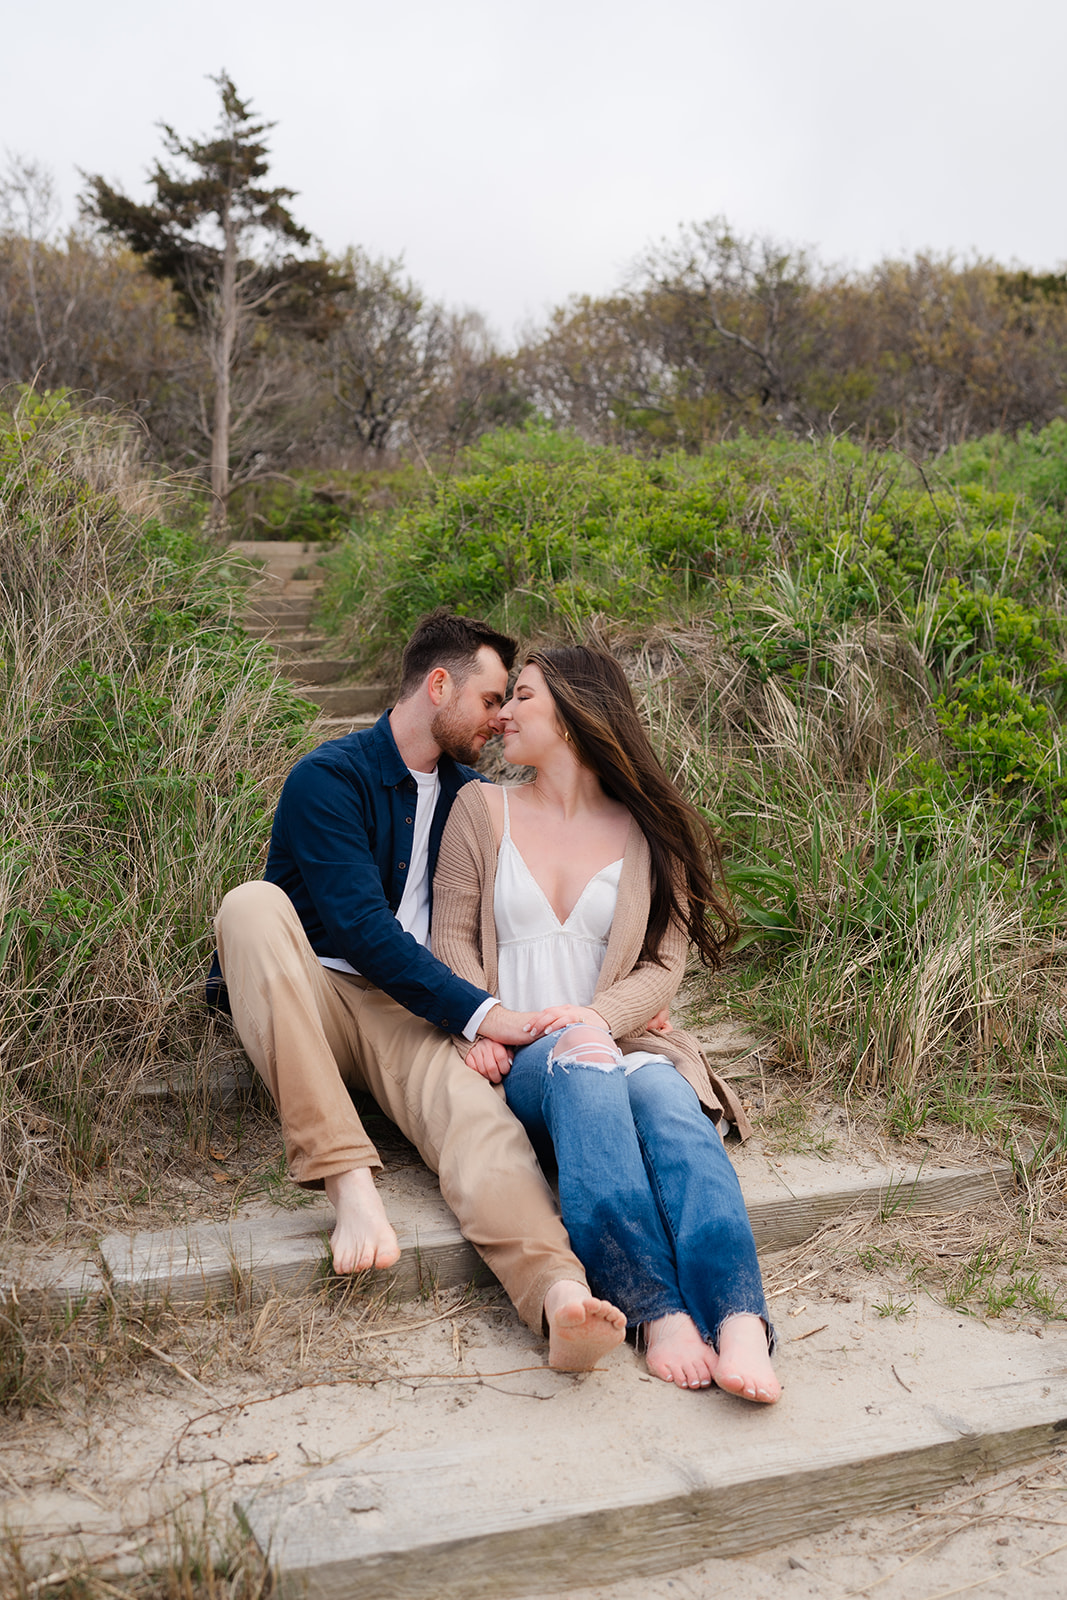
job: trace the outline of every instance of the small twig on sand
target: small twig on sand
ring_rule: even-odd
[[[387,1328],[372,1330],[365,1333],[356,1331],[352,1338],[362,1341],[416,1331],[427,1327],[431,1325],[452,1319],[464,1313],[451,1310],[441,1314],[419,1322],[395,1325]],[[476,1308],[471,1308],[468,1315]]]
[[[184,1379],[193,1385],[209,1399],[215,1402],[216,1398],[199,1380],[177,1361],[147,1341],[129,1332],[128,1337],[134,1342],[147,1350],[160,1361],[174,1370]]]
[[[127,1539],[122,1544],[99,1556],[83,1560],[78,1566],[54,1571],[31,1582],[28,1586],[28,1593],[37,1595],[44,1589],[69,1581],[89,1568],[103,1565],[119,1557],[127,1555],[138,1548],[138,1541]]]
[[[825,1266],[821,1266],[804,1276],[782,1287],[768,1286],[767,1293],[767,1298],[778,1298],[794,1290],[818,1276],[826,1270]]]

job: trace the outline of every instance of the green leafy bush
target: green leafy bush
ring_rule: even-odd
[[[522,633],[558,625],[579,630],[586,618],[602,612],[633,623],[651,622],[724,577],[754,570],[768,553],[769,532],[750,516],[743,472],[729,461],[712,469],[703,461],[677,456],[650,462],[536,428],[493,435],[465,456],[461,474],[429,484],[424,499],[397,512],[369,520],[331,561],[335,575],[326,599],[326,616],[385,649],[393,647],[423,612],[442,604],[495,619]]]

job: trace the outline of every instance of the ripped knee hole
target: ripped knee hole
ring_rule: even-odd
[[[565,1070],[571,1067],[584,1067],[610,1072],[621,1066],[622,1056],[610,1034],[606,1030],[587,1024],[571,1024],[565,1028],[553,1047],[548,1063],[548,1071],[557,1065]]]

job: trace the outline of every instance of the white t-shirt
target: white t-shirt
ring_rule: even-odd
[[[436,770],[431,773],[413,771],[412,775],[418,787],[412,854],[405,888],[396,916],[402,927],[425,946],[429,946],[430,924],[430,885],[428,869],[429,840],[432,821],[440,791],[440,781]]]

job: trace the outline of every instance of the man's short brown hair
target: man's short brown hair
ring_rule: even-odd
[[[429,672],[437,668],[445,668],[458,685],[462,685],[475,668],[479,650],[486,646],[496,653],[508,671],[513,666],[517,648],[516,641],[498,632],[482,621],[456,615],[445,608],[439,608],[420,619],[403,653],[398,700],[404,700],[416,691]]]

